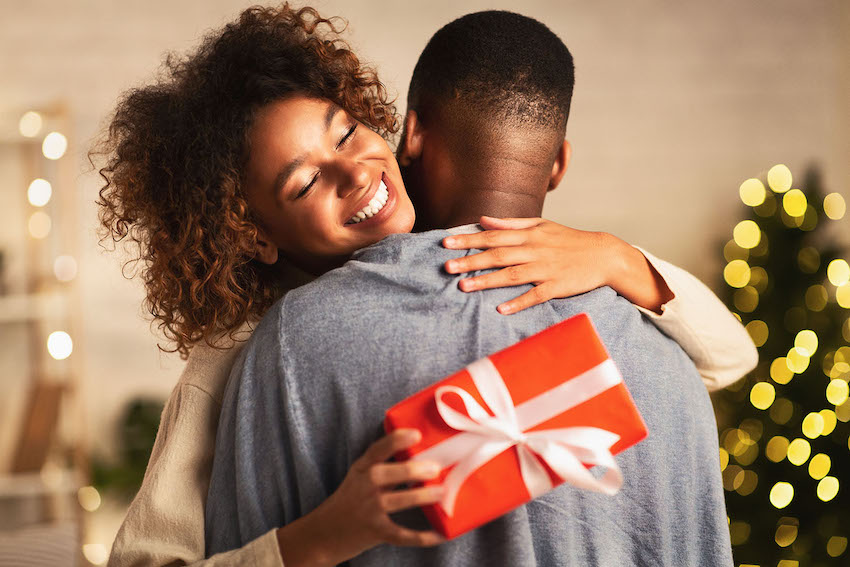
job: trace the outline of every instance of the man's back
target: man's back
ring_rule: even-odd
[[[223,407],[207,511],[208,553],[231,549],[313,510],[338,487],[352,462],[382,433],[383,412],[395,403],[470,363],[579,312],[588,312],[650,429],[649,438],[616,457],[626,477],[622,490],[614,498],[562,486],[492,523],[430,550],[379,546],[351,560],[352,565],[732,565],[717,452],[714,416],[700,377],[683,352],[608,287],[573,298],[554,301],[508,317],[496,313],[495,306],[516,294],[513,289],[466,295],[457,289],[457,278],[435,268],[457,253],[440,247],[443,230],[416,235],[394,235],[358,253],[352,261],[284,297],[263,320],[234,370]],[[397,516],[402,523],[425,527],[422,513],[414,511]]]

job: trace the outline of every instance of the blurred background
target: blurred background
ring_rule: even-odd
[[[341,15],[349,21],[348,38],[360,57],[374,64],[404,112],[408,80],[420,50],[439,27],[462,14],[488,8],[510,9],[542,20],[566,42],[576,60],[576,87],[567,134],[575,150],[563,185],[549,197],[544,215],[569,226],[611,232],[691,271],[715,289],[748,326],[763,360],[751,376],[715,397],[736,564],[782,565],[848,565],[849,505],[848,387],[850,376],[850,269],[845,261],[850,237],[845,201],[850,190],[850,1],[836,0],[578,2],[574,1],[392,3],[376,0],[314,1],[323,15]],[[49,564],[102,564],[141,477],[163,404],[178,379],[184,362],[157,349],[158,337],[141,308],[141,285],[122,276],[122,253],[100,248],[96,231],[98,177],[87,164],[86,151],[107,122],[120,92],[153,79],[165,52],[190,50],[204,33],[227,22],[252,3],[233,0],[0,1],[0,27],[0,475],[0,565],[22,564],[25,549],[39,549]]]

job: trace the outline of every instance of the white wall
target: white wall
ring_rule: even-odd
[[[411,5],[373,0],[317,2],[324,14],[341,14],[350,20],[351,41],[364,58],[377,63],[384,80],[399,96],[401,111],[410,73],[420,50],[435,30],[460,14],[491,7],[514,9],[544,21],[566,41],[577,61],[577,83],[568,135],[575,148],[574,161],[561,188],[550,196],[546,216],[582,228],[606,230],[639,244],[713,282],[719,264],[717,242],[727,238],[740,212],[736,188],[743,179],[762,173],[774,163],[785,162],[798,174],[812,161],[822,164],[828,186],[850,198],[850,3],[841,0],[699,1],[670,2],[658,0],[592,2],[573,0],[512,2],[427,2]],[[0,35],[0,127],[13,128],[20,111],[52,101],[67,100],[75,118],[71,152],[79,162],[78,205],[87,229],[78,235],[83,253],[80,277],[84,292],[90,429],[96,440],[105,441],[119,406],[130,396],[141,392],[166,396],[183,366],[175,355],[162,355],[140,309],[141,289],[121,278],[116,256],[99,252],[94,237],[96,177],[84,171],[83,154],[121,91],[151,78],[165,50],[190,48],[203,31],[229,20],[250,3],[224,0],[71,1],[1,1]]]

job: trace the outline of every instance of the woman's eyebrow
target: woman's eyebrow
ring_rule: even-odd
[[[283,188],[294,171],[303,164],[305,158],[303,155],[298,157],[283,167],[277,175],[272,186],[273,193],[276,194]],[[324,128],[327,133],[332,123],[337,114],[343,110],[340,106],[333,102],[329,104],[324,117]]]

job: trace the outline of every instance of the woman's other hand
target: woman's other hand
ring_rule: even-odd
[[[414,488],[396,487],[408,483],[417,483],[438,477],[440,470],[437,464],[423,461],[387,462],[392,455],[419,442],[422,434],[416,429],[399,429],[374,442],[362,456],[353,463],[339,488],[313,512],[279,530],[278,538],[284,563],[287,567],[298,565],[336,565],[380,544],[426,547],[443,543],[446,539],[436,532],[407,529],[390,520],[390,513],[438,502],[443,496],[442,486],[425,486]],[[309,525],[282,537],[280,533],[299,522],[305,522]]]
[[[638,249],[608,233],[577,230],[540,218],[501,219],[481,216],[482,232],[451,236],[443,239],[443,246],[452,249],[481,249],[485,251],[445,262],[445,268],[448,273],[456,274],[495,268],[502,270],[460,280],[459,288],[467,292],[499,287],[534,284],[533,288],[514,299],[498,306],[498,311],[503,314],[511,314],[552,299],[570,297],[607,285],[636,305],[657,312],[674,296],[664,281]]]

